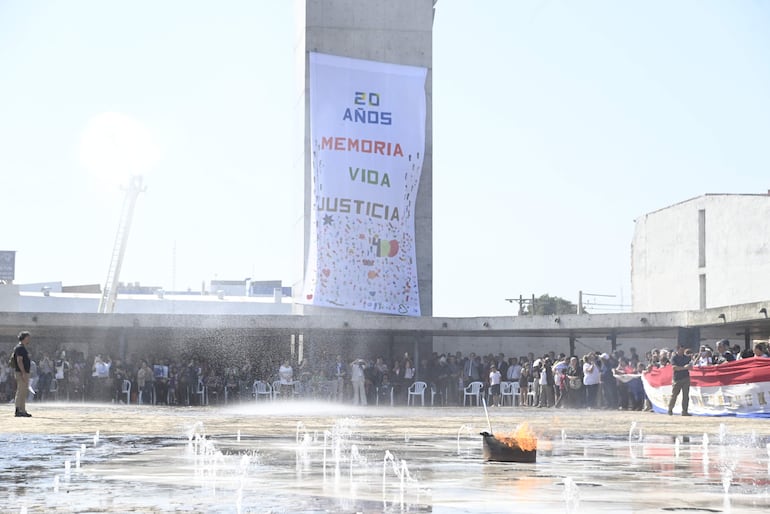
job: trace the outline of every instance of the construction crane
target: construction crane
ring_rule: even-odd
[[[98,309],[98,313],[114,313],[121,268],[126,248],[136,202],[140,193],[144,192],[146,188],[143,184],[143,178],[139,175],[135,175],[130,178],[124,199],[118,228],[113,249],[108,272]]]

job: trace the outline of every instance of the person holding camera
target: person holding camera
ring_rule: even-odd
[[[356,359],[350,364],[351,370],[351,381],[353,392],[353,405],[360,405],[367,406],[367,400],[365,388],[365,375],[364,370],[367,364],[365,360],[361,359]]]
[[[598,395],[600,384],[600,372],[599,367],[596,362],[596,357],[593,353],[589,353],[584,357],[583,372],[583,382],[585,394],[586,407],[590,409],[597,407]]]

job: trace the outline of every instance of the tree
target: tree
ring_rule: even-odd
[[[551,296],[547,294],[544,294],[535,299],[534,306],[528,305],[524,314],[547,315],[576,314],[577,312],[577,306],[571,302],[562,298],[555,296]]]

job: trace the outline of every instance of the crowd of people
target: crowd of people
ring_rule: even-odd
[[[295,362],[285,356],[270,356],[254,361],[228,362],[224,359],[191,358],[166,360],[147,355],[140,359],[123,360],[100,354],[90,357],[74,350],[60,350],[53,356],[43,352],[37,359],[31,351],[29,386],[34,392],[31,401],[59,400],[146,403],[173,405],[198,405],[255,399],[255,381],[264,381],[280,397],[308,397],[361,405],[384,404],[406,405],[409,387],[417,380],[428,384],[436,405],[465,405],[465,390],[474,382],[481,382],[480,393],[490,406],[502,406],[504,398],[500,387],[506,383],[516,384],[516,396],[507,400],[513,405],[546,408],[555,407],[640,410],[649,409],[640,375],[649,368],[670,365],[674,350],[654,349],[641,358],[633,347],[627,355],[621,350],[609,352],[592,351],[580,357],[550,352],[537,356],[533,353],[518,357],[508,357],[502,353],[482,356],[474,353],[433,353],[415,362],[407,352],[388,361],[382,356],[346,359],[339,355]],[[739,358],[768,357],[767,344],[758,342],[751,351],[744,351],[726,341],[719,341],[714,349],[703,345],[698,352],[687,351],[693,366],[715,365]],[[0,362],[0,401],[10,401],[15,391],[14,370],[5,362]],[[125,380],[130,382],[130,389],[124,388]]]

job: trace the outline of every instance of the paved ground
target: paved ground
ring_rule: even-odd
[[[483,408],[357,407],[331,403],[286,401],[236,404],[225,407],[177,407],[71,403],[29,404],[33,418],[14,418],[11,404],[1,411],[0,437],[8,453],[0,463],[0,495],[7,499],[1,512],[105,512],[317,513],[340,512],[462,513],[658,513],[662,510],[700,512],[768,512],[770,508],[770,456],[764,447],[770,440],[770,420],[668,416],[654,413],[523,408],[491,408],[488,420]],[[483,462],[479,432],[492,428],[493,433],[504,436],[526,420],[539,437],[537,465]],[[79,450],[86,449],[82,467],[78,465]]]
[[[63,434],[101,433],[116,435],[163,435],[178,434],[194,423],[203,421],[209,434],[231,434],[239,430],[248,433],[272,424],[291,430],[300,419],[306,426],[328,426],[341,416],[361,418],[375,423],[412,418],[411,427],[437,433],[452,433],[462,424],[482,429],[488,426],[483,408],[443,408],[417,407],[401,408],[379,407],[354,407],[337,404],[302,402],[257,403],[234,404],[226,407],[179,407],[96,404],[64,404],[60,403],[28,404],[32,418],[14,418],[12,405],[7,406],[6,418],[0,426],[0,433]],[[564,431],[570,436],[622,436],[628,434],[632,423],[646,434],[696,436],[706,433],[717,434],[721,430],[734,435],[770,436],[770,420],[727,417],[670,416],[647,412],[522,408],[489,408],[489,423],[495,433],[507,432],[523,421],[528,422],[537,434],[547,437],[556,437]]]

